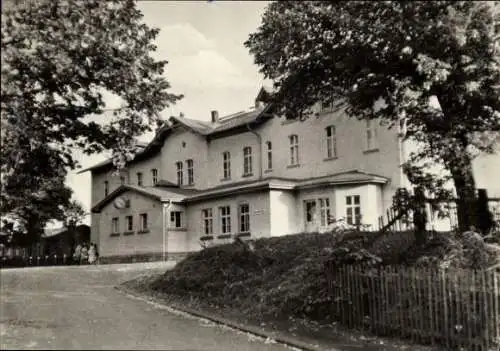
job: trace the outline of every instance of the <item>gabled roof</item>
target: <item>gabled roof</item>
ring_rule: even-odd
[[[248,125],[254,125],[265,121],[271,117],[265,113],[269,110],[267,106],[265,107],[256,108],[249,111],[241,111],[228,116],[222,117],[215,123],[205,122],[184,117],[178,117],[174,116],[169,119],[170,122],[175,125],[182,125],[198,134],[205,136],[211,136],[223,131],[227,131]]]
[[[196,190],[186,189],[168,186],[166,187],[161,186],[149,187],[143,187],[131,185],[122,185],[107,196],[92,207],[92,213],[99,213],[103,208],[117,197],[126,192],[131,191],[140,194],[158,201],[165,201],[169,200],[173,202],[180,202],[187,196],[196,192]]]
[[[110,158],[108,159],[100,162],[90,167],[84,169],[77,172],[77,174],[80,174],[86,172],[90,170],[95,171],[104,170],[109,168],[113,166],[112,159]],[[139,149],[135,157],[136,160],[138,158],[146,151],[147,147],[150,143],[141,142],[137,142],[137,146]]]

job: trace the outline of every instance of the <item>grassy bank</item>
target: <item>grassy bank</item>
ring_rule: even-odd
[[[341,237],[330,234],[301,234],[255,240],[254,251],[237,244],[229,244],[208,248],[190,255],[172,270],[158,276],[126,283],[127,287],[174,298],[178,301],[208,305],[227,314],[243,316],[249,320],[266,323],[292,319],[308,321],[322,325],[328,325],[339,320],[328,307],[333,302],[324,268],[332,263],[341,266],[361,263],[372,266],[401,264],[399,265],[428,266],[443,264],[466,268],[477,263],[479,258],[482,265],[490,265],[494,260],[494,255],[485,247],[471,247],[449,234],[437,235],[424,246],[415,246],[412,232],[400,233],[390,233],[375,240],[372,233],[354,233]]]

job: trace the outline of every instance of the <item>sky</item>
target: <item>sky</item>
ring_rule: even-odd
[[[138,8],[144,13],[144,22],[151,26],[159,28],[160,32],[156,40],[157,48],[156,58],[170,61],[165,70],[165,75],[172,87],[170,93],[184,94],[184,98],[175,105],[168,108],[163,112],[164,119],[183,112],[185,117],[209,121],[211,110],[218,110],[221,116],[247,109],[253,105],[253,101],[264,81],[247,49],[243,45],[249,34],[255,31],[260,24],[262,14],[268,2],[257,1],[138,1]],[[74,190],[74,198],[83,204],[86,210],[90,211],[91,176],[89,172],[78,174],[76,169],[68,175],[67,184]],[[76,152],[75,156],[83,168],[89,167],[107,158],[106,154],[84,156]],[[149,141],[152,137],[152,132],[140,138],[141,141]],[[86,217],[86,223],[90,224],[90,217]],[[113,108],[112,100],[108,107]]]

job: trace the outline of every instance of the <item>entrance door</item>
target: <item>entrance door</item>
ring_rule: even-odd
[[[308,232],[313,232],[318,230],[317,219],[318,216],[317,211],[317,207],[316,200],[308,200],[304,201],[304,207],[305,211],[304,215],[305,231]]]

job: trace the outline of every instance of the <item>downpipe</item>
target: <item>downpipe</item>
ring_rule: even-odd
[[[167,226],[169,215],[168,217],[170,206],[171,208],[171,200],[167,200],[167,204],[163,204],[163,215],[162,213],[163,219],[163,242],[162,261],[165,262],[167,257],[166,253],[168,246],[167,238],[168,236]]]

